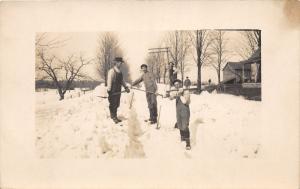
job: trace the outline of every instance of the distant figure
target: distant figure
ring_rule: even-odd
[[[175,80],[174,83],[174,87],[172,87],[172,90],[176,89],[175,90],[175,91],[170,92],[170,98],[171,100],[176,99],[176,121],[177,121],[176,125],[177,127],[180,131],[181,141],[185,141],[186,143],[186,150],[191,150],[190,139],[189,123],[190,119],[190,110],[189,105],[191,101],[190,98],[190,94],[188,90],[183,90],[181,80]]]
[[[191,82],[189,78],[190,77],[186,77],[185,81],[184,82],[185,89],[186,87],[187,89],[190,88],[191,84]]]
[[[208,80],[208,84],[210,87],[211,83],[211,79]]]
[[[123,57],[116,57],[114,60],[115,64],[108,72],[107,84],[107,88],[109,105],[110,115],[112,120],[116,123],[121,122],[121,121],[117,116],[117,110],[120,104],[121,92],[121,87],[123,86],[128,94],[130,91],[128,87],[126,85],[123,79],[123,75],[120,69],[122,64],[124,62],[122,58]]]
[[[143,73],[139,78],[132,83],[132,86],[134,86],[138,84],[143,81],[145,86],[146,93],[146,97],[148,105],[150,116],[149,120],[145,120],[147,121],[150,121],[150,124],[154,124],[157,123],[157,99],[156,99],[157,85],[155,80],[155,76],[152,73],[147,70],[147,66],[146,64],[142,64],[141,67],[141,69]]]

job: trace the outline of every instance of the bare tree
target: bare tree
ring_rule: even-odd
[[[227,56],[226,58],[228,52],[226,49],[227,40],[225,36],[225,31],[219,30],[217,30],[212,32],[212,40],[213,40],[211,45],[210,48],[212,55],[209,61],[211,66],[216,70],[218,78],[218,84],[220,84],[221,76],[221,71],[223,67],[227,60]]]
[[[156,56],[156,74],[157,82],[159,83],[161,82],[161,78],[164,77],[163,73],[165,68],[164,61],[164,59],[163,54],[159,53]]]
[[[194,57],[194,59],[197,65],[197,89],[200,94],[201,91],[201,69],[203,65],[207,64],[209,59],[211,55],[210,51],[209,53],[209,48],[212,43],[212,39],[210,38],[209,31],[207,30],[197,30],[193,32],[190,34],[192,42],[195,52],[196,50],[196,57]]]
[[[113,60],[117,53],[118,49],[118,42],[116,37],[115,34],[111,33],[112,32],[108,32],[101,35],[99,35],[98,43],[99,43],[98,51],[97,53],[98,67],[97,69],[100,76],[105,82],[105,86],[107,86],[107,74],[109,70],[113,65],[112,64]]]
[[[181,79],[183,80],[185,71],[186,62],[186,58],[190,48],[190,42],[189,35],[187,31],[175,31],[173,32],[169,32],[166,37],[165,42],[167,44],[165,45],[170,47],[170,51],[171,61],[174,65],[176,70],[178,71],[179,70],[181,75]],[[173,78],[176,79],[177,77],[177,73],[176,71],[173,75]]]
[[[189,53],[190,48],[191,44],[190,39],[188,37],[188,32],[183,32],[185,33],[181,33],[181,38],[182,42],[180,46],[179,47],[179,53],[180,51],[179,58],[179,66],[178,66],[180,70],[181,79],[183,82],[185,74],[185,73],[187,70],[187,63],[186,59]]]
[[[148,70],[153,73],[155,77],[157,82],[160,83],[162,77],[165,77],[165,71],[166,73],[164,57],[162,53],[151,53],[147,55],[146,61],[148,66]],[[164,81],[165,83],[165,78]]]
[[[45,78],[46,79],[51,79],[54,83],[57,88],[59,96],[62,101],[67,90],[69,90],[72,84],[75,79],[80,79],[87,78],[87,76],[82,73],[83,66],[84,67],[89,64],[93,61],[93,59],[87,60],[85,60],[82,56],[78,57],[79,61],[75,59],[73,55],[64,60],[61,60],[54,55],[50,56],[52,57],[48,57],[42,52],[40,52],[38,56],[39,56],[40,62],[38,69],[46,73]]]
[[[72,55],[67,58],[68,59],[63,60],[59,59],[54,53],[50,51],[53,48],[57,48],[61,46],[64,41],[61,41],[56,38],[54,39],[49,39],[46,33],[36,35],[36,72],[42,75],[41,79],[49,79],[53,81],[58,91],[59,96],[62,101],[66,92],[71,86],[74,80],[77,79],[87,78],[88,76],[83,73],[82,71],[84,67],[92,62],[92,60],[85,60],[82,55],[77,59]]]
[[[98,63],[97,69],[100,77],[104,80],[105,84],[106,87],[107,85],[107,74],[109,70],[109,69],[113,67],[113,61],[116,56],[123,56],[123,54],[121,48],[120,48],[117,36],[114,33],[110,32],[105,32],[107,33],[100,34],[98,40],[98,44],[99,46],[97,50],[97,65]],[[122,69],[124,75],[123,75],[125,80],[130,80],[129,73],[129,69],[127,64],[123,64]]]
[[[148,61],[146,62],[152,64],[153,62],[154,61],[157,74],[157,82],[161,83],[161,78],[163,78],[163,83],[166,84],[166,80],[167,74],[167,72],[169,77],[170,68],[169,65],[169,47],[166,47],[166,45],[163,40],[165,40],[164,37],[162,41],[161,41],[159,46],[155,48],[151,48],[149,50],[148,48],[149,54],[146,60]],[[169,79],[171,79],[170,76]],[[152,60],[153,59],[155,60]]]
[[[237,50],[237,52],[243,59],[247,59],[252,55],[253,55],[256,50],[261,47],[261,30],[249,30],[245,31],[240,31],[240,33],[242,36],[242,40]]]
[[[47,33],[38,33],[36,34],[35,43],[35,61],[36,59],[35,70],[36,74],[35,79],[38,80],[43,80],[48,78],[48,74],[44,72],[39,69],[40,63],[40,55],[43,54],[43,56],[46,56],[46,54],[53,54],[52,50],[55,49],[62,47],[63,47],[68,39],[61,39],[61,37],[59,36],[53,37],[49,37],[49,34]],[[54,59],[54,55],[52,55],[52,59]]]

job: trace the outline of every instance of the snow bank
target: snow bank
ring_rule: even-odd
[[[260,111],[261,103],[256,101],[250,101],[246,100],[242,97],[224,94],[216,94],[202,93],[200,96],[192,95],[191,100],[192,100],[191,109],[191,122],[190,127],[192,135],[192,144],[202,147],[196,149],[195,151],[199,150],[199,153],[203,153],[210,154],[214,157],[226,157],[229,153],[233,156],[248,158],[249,157],[253,158],[259,156],[260,144],[260,138],[261,124]]]

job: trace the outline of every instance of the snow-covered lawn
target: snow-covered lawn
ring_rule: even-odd
[[[162,159],[179,158],[218,158],[222,159],[234,157],[243,158],[256,158],[262,155],[261,136],[261,102],[246,100],[240,97],[230,95],[205,93],[191,96],[191,117],[190,124],[192,151],[185,151],[185,143],[180,142],[179,131],[173,127],[176,121],[175,112],[175,102],[165,98],[158,97],[158,110],[161,106],[160,123],[160,129],[155,129],[156,125],[149,125],[143,121],[149,117],[145,93],[138,91],[134,91],[132,108],[129,110],[129,103],[133,93],[122,93],[121,104],[118,110],[119,117],[123,119],[122,126],[113,124],[109,117],[108,100],[97,97],[93,91],[88,92],[84,95],[75,91],[68,93],[65,100],[58,102],[58,96],[55,91],[36,92],[36,148],[38,157],[43,158],[158,158]]]

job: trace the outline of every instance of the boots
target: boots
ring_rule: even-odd
[[[114,121],[115,124],[119,123],[118,123],[123,121],[117,118],[117,116],[114,117],[112,117],[112,119]],[[116,115],[116,114],[115,114]]]
[[[182,135],[183,137],[183,138],[186,142],[186,150],[191,150],[190,139],[190,133],[188,127],[187,130],[181,131],[182,133],[181,137]]]
[[[190,139],[188,137],[186,140],[186,150],[191,150]]]
[[[153,108],[149,108],[150,116],[150,124],[156,124],[157,122],[157,115],[156,111],[158,111],[154,108],[156,107],[151,107]]]
[[[119,122],[122,122],[122,120],[121,120],[117,117],[114,118]]]
[[[111,119],[113,120],[115,124],[119,123],[118,119],[115,117]]]
[[[152,120],[151,119],[150,124],[156,124],[157,123],[157,119],[156,118]]]

